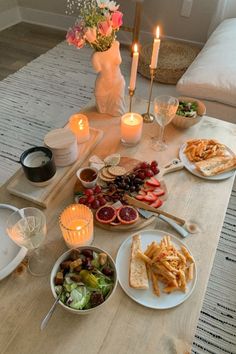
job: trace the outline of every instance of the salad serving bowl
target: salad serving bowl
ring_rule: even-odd
[[[51,272],[50,283],[52,293],[55,299],[60,295],[59,303],[65,310],[78,315],[82,315],[89,314],[103,307],[115,292],[117,284],[117,273],[115,263],[110,255],[105,251],[100,248],[93,246],[82,246],[72,250],[68,250],[59,257],[55,263]],[[87,254],[89,250],[95,256],[91,260],[92,268],[90,263],[87,271],[86,267],[81,264],[79,272],[76,267],[77,272],[71,269],[67,270],[61,268],[71,257],[72,252],[78,252],[85,263],[87,262],[86,257],[84,257],[83,253]],[[92,297],[96,299],[97,295],[99,299],[99,292],[102,292],[103,302],[98,299],[97,303],[91,305]],[[58,285],[58,276],[60,272],[64,273],[63,285]],[[92,283],[87,283],[83,284],[84,276],[88,277],[89,273],[91,276]],[[100,256],[101,255],[106,258],[105,264],[101,265],[98,260]],[[107,277],[104,267],[109,267],[111,275]],[[71,273],[73,275],[71,281]],[[80,277],[77,281],[76,277]],[[81,281],[81,275],[83,276]],[[96,286],[99,289],[95,289]]]
[[[194,103],[196,103],[196,114],[193,116],[188,116],[177,114],[179,109],[179,107],[176,114],[172,121],[172,124],[176,127],[182,129],[186,129],[200,122],[202,118],[206,113],[206,108],[205,104],[201,101],[197,99],[189,97],[178,97],[179,102],[189,103],[190,105],[188,106],[195,106]],[[184,110],[181,114],[185,114]],[[188,115],[188,112],[185,113]]]

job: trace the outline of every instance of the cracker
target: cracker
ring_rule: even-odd
[[[115,175],[110,174],[108,170],[109,169],[105,167],[105,169],[104,167],[101,171],[102,176],[106,178],[112,178],[113,180],[114,176]]]
[[[126,169],[124,167],[118,166],[110,166],[112,167],[108,167],[108,171],[111,175],[116,176],[121,176],[125,174],[126,173]]]
[[[114,176],[106,177],[103,175],[103,171],[102,169],[99,173],[99,175],[100,179],[106,182],[110,182],[114,180],[116,178]]]

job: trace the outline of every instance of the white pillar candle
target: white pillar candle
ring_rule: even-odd
[[[135,91],[136,83],[137,72],[139,56],[138,47],[136,43],[134,46],[134,50],[133,54],[131,70],[130,82],[129,89],[133,91],[134,89]]]
[[[121,117],[121,139],[122,143],[129,145],[134,145],[138,143],[140,141],[142,133],[143,120],[142,116],[136,113],[132,113],[131,112],[127,113]]]
[[[80,143],[78,144],[83,143],[90,139],[89,125],[87,116],[86,116],[82,114],[76,114],[72,116],[71,116],[69,120],[69,125],[70,129],[77,137],[77,142]]]
[[[153,47],[151,61],[150,68],[152,69],[156,69],[157,67],[158,58],[160,45],[160,39],[159,37],[160,33],[159,26],[157,26],[156,33],[156,37],[154,39],[153,43]]]

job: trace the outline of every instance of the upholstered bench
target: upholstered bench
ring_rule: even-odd
[[[177,90],[179,94],[203,99],[206,104],[208,114],[226,120],[236,123],[236,18],[224,20],[212,34],[199,54],[178,82],[177,85]]]

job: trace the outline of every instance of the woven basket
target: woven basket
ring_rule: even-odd
[[[158,61],[157,72],[154,80],[161,83],[170,84],[176,84],[180,78],[184,73],[199,53],[201,49],[196,46],[187,44],[182,42],[170,40],[162,40],[161,42],[159,56]],[[151,61],[152,49],[152,44],[148,44],[143,46],[140,53],[140,58],[139,63],[138,72],[145,77],[150,78],[150,70],[149,66]]]

